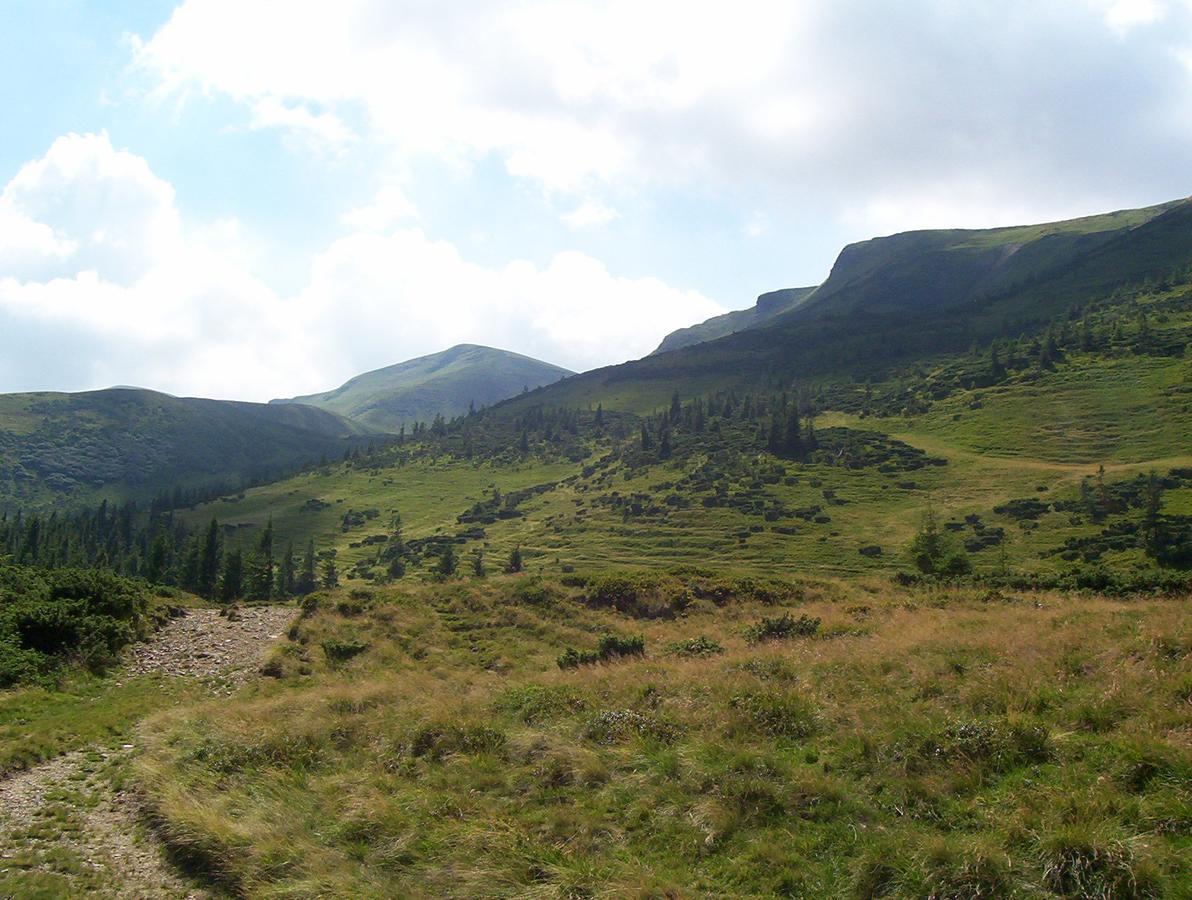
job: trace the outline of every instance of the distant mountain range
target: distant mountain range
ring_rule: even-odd
[[[81,393],[37,393],[0,395],[0,505],[36,505],[55,498],[88,499],[101,496],[146,498],[164,489],[205,487],[280,476],[323,456],[337,458],[364,439],[369,430],[336,414],[315,408],[176,397],[143,389],[117,388]]]
[[[687,396],[727,387],[789,385],[793,380],[831,377],[860,380],[879,377],[893,366],[967,349],[976,343],[1041,330],[1091,300],[1106,302],[1120,289],[1183,276],[1192,268],[1192,200],[1180,200],[1156,206],[1046,224],[981,230],[940,230],[908,232],[849,245],[840,253],[826,282],[804,296],[796,297],[774,316],[756,308],[713,320],[669,336],[655,353],[641,360],[591,371],[537,392],[528,402],[566,406],[596,405],[646,412],[668,401],[673,390]]]
[[[439,415],[449,419],[475,408],[492,405],[527,390],[554,383],[574,373],[563,368],[512,352],[471,344],[460,344],[447,350],[358,375],[332,391],[270,402],[274,405],[302,404],[334,412],[375,431],[395,433],[404,425],[407,429],[416,422],[429,422]]]
[[[702,323],[675,331],[666,336],[653,354],[663,353],[702,343],[741,331],[759,327],[780,315],[795,308],[815,292],[815,286],[777,290],[759,295],[754,307],[729,313],[709,319]]]
[[[502,350],[467,344],[357,376],[334,391],[260,404],[177,398],[141,389],[116,389],[79,394],[0,394],[0,506],[97,496],[144,496],[164,486],[211,484],[274,474],[369,441],[381,441],[404,426],[464,414],[470,406],[497,406],[497,415],[515,415],[531,404],[648,412],[668,403],[674,391],[686,398],[731,388],[785,388],[797,380],[879,378],[896,367],[959,352],[999,337],[1014,338],[1072,320],[1088,304],[1114,304],[1132,288],[1186,279],[1192,268],[1192,201],[1183,200],[1152,207],[1047,224],[998,229],[915,231],[846,246],[822,286],[763,293],[756,305],[668,335],[656,352],[644,359],[576,375],[556,366]]]

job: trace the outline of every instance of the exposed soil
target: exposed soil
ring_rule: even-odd
[[[156,900],[160,898],[203,898],[209,894],[189,884],[171,868],[154,836],[139,820],[135,795],[120,786],[120,771],[137,750],[131,743],[116,748],[72,752],[0,781],[0,895],[7,897],[14,882],[18,885],[16,896],[95,896]],[[118,678],[151,674],[203,679],[216,694],[229,694],[253,676],[272,643],[281,635],[297,611],[292,607],[246,607],[227,617],[216,610],[189,610],[186,615],[170,622],[144,644],[136,646]]]
[[[220,610],[201,609],[189,610],[187,615],[169,623],[149,641],[134,648],[125,671],[126,675],[157,674],[210,679],[217,684],[220,692],[237,687],[255,672],[266,650],[284,631],[297,612],[293,606],[242,607],[226,617]]]

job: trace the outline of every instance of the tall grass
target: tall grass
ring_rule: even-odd
[[[148,802],[175,851],[235,892],[251,896],[935,896],[1174,896],[1192,877],[1186,854],[1192,805],[1187,750],[1189,661],[1187,601],[1118,601],[1044,594],[1022,604],[985,602],[976,590],[805,582],[763,600],[752,594],[693,599],[680,617],[643,619],[588,601],[583,588],[547,582],[552,603],[525,602],[514,578],[380,589],[367,609],[345,617],[332,598],[300,623],[274,655],[282,676],[226,701],[173,710],[147,722],[138,776]],[[640,632],[646,652],[562,671],[555,662],[563,647],[596,647],[602,634]],[[787,614],[822,623],[796,638],[751,643],[742,625]],[[350,639],[368,646],[349,658],[332,660],[319,647]],[[1090,729],[1087,708],[1112,702],[1115,713]],[[722,647],[719,653],[677,654],[668,647]]]

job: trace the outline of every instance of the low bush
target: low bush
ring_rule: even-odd
[[[650,573],[628,573],[624,574],[612,574],[589,579],[586,585],[585,598],[589,605],[596,607],[611,607],[624,614],[643,619],[671,619],[684,611],[691,601],[690,593],[680,581],[672,577]]]
[[[609,633],[601,637],[597,647],[594,651],[579,651],[569,647],[557,660],[558,666],[563,669],[576,668],[582,665],[604,662],[623,657],[644,655],[645,651],[644,637],[640,636],[620,637]]]
[[[321,642],[321,646],[328,661],[334,664],[346,661],[362,653],[368,649],[368,644],[354,639],[342,639],[330,638]]]
[[[820,729],[815,708],[806,698],[792,694],[761,691],[736,694],[729,701],[729,707],[737,713],[738,720],[733,727],[734,732],[756,731],[772,738],[782,737],[796,739],[809,737]]]
[[[417,728],[403,745],[401,749],[411,757],[438,761],[450,755],[459,754],[497,753],[503,750],[507,739],[503,732],[480,725],[461,725],[454,723],[428,723]]]
[[[76,664],[97,672],[117,662],[121,649],[148,631],[150,623],[147,588],[140,583],[105,571],[61,569],[39,570],[18,566],[0,566],[0,687],[52,677],[63,665]]]
[[[724,653],[724,647],[718,642],[703,635],[694,638],[673,642],[666,645],[665,652],[669,655],[687,657],[704,657]]]
[[[763,641],[801,636],[812,636],[818,632],[821,622],[820,618],[808,616],[804,614],[794,618],[788,612],[779,617],[763,617],[760,621],[746,628],[746,636],[750,643],[758,643]]]
[[[674,740],[678,734],[676,727],[655,717],[629,709],[616,709],[602,712],[589,720],[584,729],[584,736],[588,739],[601,744],[610,744],[633,737],[642,737],[668,743]]]

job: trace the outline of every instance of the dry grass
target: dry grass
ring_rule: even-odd
[[[379,590],[363,611],[345,616],[328,595],[274,655],[284,675],[227,701],[173,710],[148,721],[139,781],[173,847],[199,869],[248,896],[850,896],[1177,896],[1192,876],[1186,861],[1192,824],[1191,624],[1186,601],[1122,601],[1054,595],[1010,596],[951,588],[902,590],[879,583],[797,583],[779,605],[730,595],[719,604],[697,599],[678,618],[646,620],[581,603],[581,591],[550,584],[551,602],[524,603],[509,579]],[[565,646],[591,649],[604,632],[645,636],[646,656],[562,672],[554,661]],[[822,619],[816,635],[750,644],[746,627],[784,609]],[[692,658],[666,652],[666,645],[702,635],[723,645],[724,653]],[[322,650],[327,641],[364,643],[366,649],[343,662]]]

